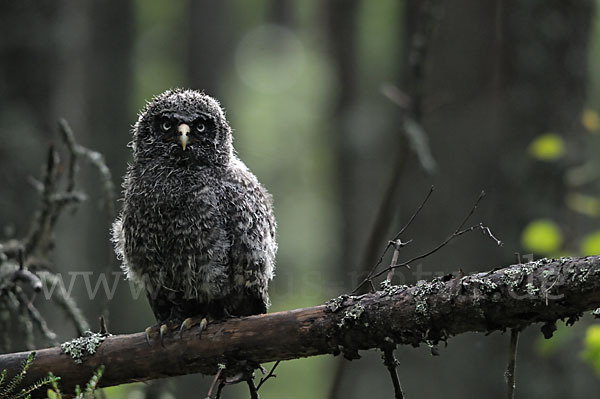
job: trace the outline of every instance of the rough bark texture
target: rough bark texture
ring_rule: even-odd
[[[249,359],[260,363],[326,354],[342,354],[349,359],[358,358],[358,350],[387,347],[392,343],[418,345],[425,343],[431,345],[455,335],[470,331],[489,332],[511,328],[521,328],[533,323],[545,322],[542,332],[551,334],[553,324],[558,318],[574,322],[583,312],[600,306],[600,256],[580,258],[565,258],[532,262],[465,276],[450,275],[412,286],[387,286],[381,291],[356,297],[340,296],[321,306],[230,320],[211,324],[199,339],[197,325],[184,333],[180,340],[174,325],[162,348],[154,330],[151,347],[146,343],[144,333],[110,336],[101,344],[95,355],[86,357],[82,364],[77,364],[58,347],[40,350],[26,377],[26,383],[39,379],[51,371],[62,378],[63,391],[71,393],[75,384],[83,385],[100,364],[107,366],[100,385],[105,386],[192,373],[214,374],[218,364],[235,359]],[[0,355],[0,369],[8,369],[11,377],[28,354],[28,352]]]

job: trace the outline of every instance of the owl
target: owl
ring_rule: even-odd
[[[160,329],[161,344],[168,323],[181,323],[182,330],[191,325],[191,316],[201,316],[203,328],[208,320],[265,313],[269,304],[268,283],[273,278],[276,252],[276,224],[273,213],[272,198],[255,176],[237,156],[232,145],[232,132],[219,102],[203,92],[177,89],[167,91],[154,98],[142,111],[133,129],[133,162],[129,165],[123,184],[124,191],[123,208],[113,227],[113,241],[127,278],[143,285]]]

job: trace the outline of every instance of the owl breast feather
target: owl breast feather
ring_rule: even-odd
[[[227,295],[231,290],[229,275],[231,245],[231,235],[227,228],[226,210],[221,201],[223,185],[207,170],[185,173],[164,173],[156,175],[150,174],[130,179],[130,188],[126,194],[126,206],[123,217],[123,229],[125,241],[125,254],[128,276],[141,283],[150,293],[159,288],[183,293],[186,298],[197,298],[206,301]]]

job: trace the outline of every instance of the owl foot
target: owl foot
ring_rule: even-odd
[[[161,324],[159,330],[159,334],[161,346],[165,347],[164,346],[164,336],[167,332],[169,327],[165,324]],[[151,345],[150,339],[151,335],[151,331],[157,327],[157,325],[152,326],[148,327],[145,330],[145,338],[146,342],[150,347]]]
[[[181,324],[179,330],[179,336],[181,340],[183,337],[183,332],[189,330],[193,325],[193,323],[192,318],[187,317]],[[201,319],[199,326],[199,334],[201,335],[204,330],[206,330],[207,325],[208,321],[206,317],[205,317]]]

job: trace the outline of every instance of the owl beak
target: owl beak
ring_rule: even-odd
[[[179,140],[181,144],[183,150],[185,151],[189,138],[188,135],[190,133],[190,129],[189,125],[185,123],[181,123],[178,127],[179,136]]]

